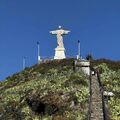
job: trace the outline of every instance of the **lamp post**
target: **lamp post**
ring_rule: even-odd
[[[77,59],[80,59],[80,41],[78,39],[78,52]]]
[[[38,41],[37,43],[38,55],[38,63],[39,65],[41,60],[40,55],[40,45]]]

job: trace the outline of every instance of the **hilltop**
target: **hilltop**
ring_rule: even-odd
[[[81,71],[75,73],[73,67],[74,59],[66,59],[62,60],[58,60],[48,61],[39,65],[35,65],[9,77],[4,81],[0,83],[0,119],[3,120],[87,120],[89,115],[89,96],[90,98],[89,89],[89,77]],[[103,59],[101,60],[93,60],[91,63],[92,66],[101,68],[102,70],[101,75],[101,79],[105,89],[114,93],[114,96],[108,102],[109,112],[111,119],[115,120],[119,119],[120,115],[120,104],[119,106],[120,98],[120,83],[119,85],[120,77],[120,62],[115,62]]]

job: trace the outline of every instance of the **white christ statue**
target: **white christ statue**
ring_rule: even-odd
[[[71,31],[65,30],[63,30],[60,25],[58,30],[50,31],[51,34],[55,34],[57,37],[57,44],[58,44],[57,48],[64,48],[63,38],[62,35],[65,35],[69,33]]]

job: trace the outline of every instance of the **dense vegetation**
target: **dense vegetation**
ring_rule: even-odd
[[[91,60],[91,65],[93,66],[97,66],[103,63],[105,63],[108,67],[110,69],[116,71],[120,69],[120,61],[114,61],[106,59],[99,59],[95,60]]]
[[[47,61],[39,65],[35,65],[31,68],[27,68],[23,71],[7,78],[6,80],[0,83],[0,120],[87,120],[88,118],[89,100],[89,81],[88,76],[82,72],[73,72],[73,63],[74,59],[69,59],[67,60],[51,61]],[[113,120],[119,120],[120,118],[120,65],[120,61],[116,62],[103,59],[98,60],[91,60],[91,67],[99,67],[102,71],[101,78],[105,91],[111,92],[115,95],[108,100],[108,105],[110,117]]]
[[[88,111],[88,99],[89,95],[88,82],[88,76],[81,72],[75,73],[73,70],[73,61],[72,59],[70,60],[54,61],[43,63],[39,65],[36,65],[31,68],[26,69],[20,73],[16,74],[11,77],[8,77],[6,81],[0,83],[0,119],[3,120],[82,120],[87,119]]]
[[[109,68],[109,66],[105,63],[101,64],[100,63],[97,67],[101,69],[102,69],[101,79],[104,89],[104,91],[111,92],[113,93],[113,96],[112,97],[108,97],[108,101],[107,105],[108,103],[108,108],[110,116],[111,119],[114,120],[119,120],[120,118],[120,69],[117,69],[116,71]]]
[[[106,59],[101,59],[93,60],[92,58],[91,62],[91,66],[93,67],[100,68],[101,76],[100,74],[102,85],[103,83],[104,91],[111,92],[114,94],[113,97],[108,97],[108,104],[107,104],[110,117],[111,120],[119,120],[120,118],[120,61],[114,61]]]

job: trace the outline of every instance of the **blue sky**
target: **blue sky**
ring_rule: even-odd
[[[84,58],[88,53],[92,53],[94,58],[106,58],[114,60],[120,60],[120,0],[0,0],[0,80],[2,80],[6,77],[14,73],[18,72],[22,70],[22,57],[26,55],[26,66],[30,66],[36,64],[37,60],[37,49],[36,42],[39,41],[40,43],[40,53],[42,57],[50,57],[54,56],[54,50],[56,46],[56,37],[50,34],[49,31],[56,29],[60,24],[64,28],[72,32],[64,37],[64,42],[67,56],[76,56],[77,52],[77,40],[80,40],[81,44],[81,53]]]

